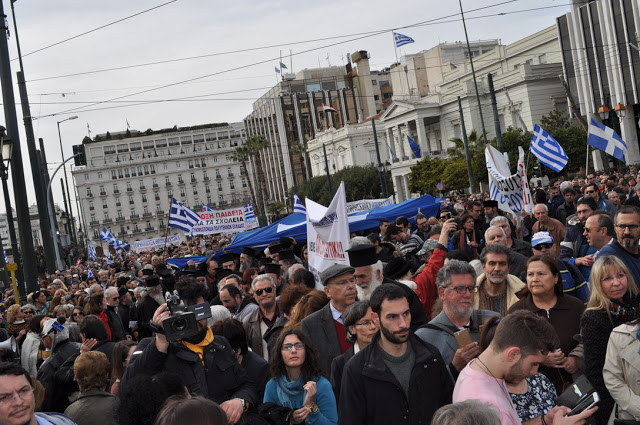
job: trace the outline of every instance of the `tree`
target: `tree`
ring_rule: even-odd
[[[410,168],[409,179],[409,188],[410,192],[417,192],[423,194],[428,193],[434,195],[437,191],[436,187],[437,183],[441,182],[444,171],[447,165],[447,161],[439,158],[435,158],[425,157]]]
[[[232,160],[236,162],[240,162],[243,168],[247,174],[247,179],[252,201],[252,202],[259,218],[262,214],[261,205],[257,201],[254,190],[251,178],[248,175],[248,168],[246,163],[249,159],[251,155],[250,149],[245,145],[241,145],[243,146],[238,147],[232,155]]]
[[[274,222],[282,218],[287,214],[285,214],[286,210],[286,204],[280,201],[276,201],[272,203],[267,207],[268,212],[271,217],[272,222]]]
[[[473,174],[476,183],[487,182],[488,178],[486,170],[485,151],[485,145],[482,139],[478,137],[478,133],[474,130],[472,130],[468,137],[469,148]],[[465,161],[465,169],[463,175],[469,176],[466,170],[466,157],[463,140],[459,138],[454,138],[450,140],[454,145],[454,147],[448,149],[447,153],[450,159],[456,160],[461,159]],[[467,185],[460,188],[469,187],[468,177],[467,178]],[[447,190],[452,189],[453,191],[453,188],[446,187]],[[462,178],[460,176],[455,177]]]
[[[254,135],[250,136],[244,146],[245,150],[241,151],[241,152],[247,160],[251,157],[254,158],[256,174],[257,189],[260,196],[260,202],[259,209],[262,213],[266,212],[264,198],[265,194],[267,193],[265,183],[264,171],[261,160],[261,150],[266,148],[269,146],[269,142],[264,135]],[[260,222],[265,223],[265,218],[263,214]]]

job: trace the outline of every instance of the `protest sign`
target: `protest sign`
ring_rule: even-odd
[[[246,222],[243,210],[243,207],[239,207],[226,210],[220,210],[201,212],[200,214],[200,221],[193,227],[192,234],[195,235],[201,235],[223,233],[234,233],[241,232],[246,230]]]
[[[524,210],[528,212],[533,209],[531,196],[524,166],[524,150],[519,146],[519,153],[518,170],[515,174],[511,174],[510,168],[507,155],[500,152],[490,144],[485,150],[486,162],[488,173],[490,189],[490,199],[497,201],[500,209],[506,212],[516,213]]]
[[[164,237],[160,238],[156,238],[137,241],[133,242],[133,250],[138,253],[148,251],[153,251],[158,249],[162,249],[165,245],[165,238]],[[180,235],[173,235],[166,238],[166,245],[179,245],[182,239]]]
[[[346,205],[347,210],[347,214],[349,214],[364,211],[383,206],[393,205],[393,196],[385,199],[365,199],[357,201],[349,202]]]

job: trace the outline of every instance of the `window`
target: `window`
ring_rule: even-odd
[[[113,185],[113,189],[114,193],[118,193],[119,191],[117,183],[114,183]]]
[[[89,181],[89,174],[84,174],[84,179],[85,181]],[[112,173],[114,173],[113,170]]]
[[[137,168],[133,167],[131,169],[131,175],[132,177],[136,177],[137,176],[136,169]]]
[[[109,220],[109,216],[108,212],[104,212],[104,218],[105,222],[107,220]]]
[[[112,180],[113,179],[117,179],[117,177],[116,170],[112,170],[111,173]]]
[[[151,174],[156,174],[155,165],[151,164],[153,165],[150,165],[150,170]]]
[[[117,219],[122,219],[124,218],[122,214],[122,210],[117,210]]]
[[[204,170],[203,173],[203,178],[206,180],[208,180],[208,174],[207,170]]]
[[[178,162],[180,161],[176,162],[176,168],[180,168],[180,162]]]
[[[120,169],[118,171],[118,177],[122,179],[123,177],[124,179],[123,175],[123,171],[124,170]]]
[[[538,57],[538,59],[540,64],[546,64],[547,62],[546,54],[543,54]]]
[[[143,194],[142,197],[142,202],[146,202],[145,203],[147,202],[147,198],[146,194]]]
[[[107,209],[108,208],[106,199],[105,198],[102,202],[102,207],[103,209]]]
[[[149,214],[149,211],[148,206],[144,206],[143,211],[143,212],[145,215]]]
[[[371,81],[372,85],[375,85],[373,86],[377,85],[377,80],[373,79]]]
[[[160,197],[159,192],[155,192],[154,194],[156,202],[157,201],[161,200],[160,199]]]
[[[165,176],[165,183],[170,183],[170,179],[169,176]]]
[[[168,190],[170,191],[167,191],[167,194],[169,198],[172,198],[173,196],[172,190]]]
[[[164,223],[163,219],[159,219],[158,221],[160,228],[163,228],[164,227]]]
[[[189,161],[188,159],[188,166],[190,169],[194,168],[194,162],[191,158]]]
[[[216,163],[218,162],[218,160],[217,156],[214,156],[213,158],[213,162]]]
[[[94,210],[95,209],[94,204],[94,202],[93,201],[89,201],[89,208],[90,210]]]
[[[235,186],[233,181],[230,181],[230,189],[233,190],[235,189]]]
[[[163,165],[163,170],[168,170],[168,165],[169,164],[165,163]]]
[[[221,181],[220,183],[219,181],[217,185],[218,186],[218,190],[221,191],[223,190],[222,185]]]
[[[185,198],[186,197],[186,193],[185,189],[181,189],[180,194],[181,192],[181,198]]]
[[[206,167],[206,162],[205,158],[201,158],[201,165],[202,167]]]
[[[126,182],[126,185],[127,191],[131,191],[133,190],[131,184],[131,182]]]
[[[131,208],[130,211],[130,213],[132,217],[135,216],[136,212],[135,213],[135,208]]]
[[[227,162],[231,160],[231,156],[230,154],[226,154],[225,159]]]
[[[90,220],[92,223],[96,223],[97,219],[96,221],[96,216],[95,214],[91,214],[90,216]]]
[[[195,175],[194,173],[190,173],[190,180],[191,182],[195,182],[196,180]]]
[[[115,198],[116,206],[120,206],[121,204],[120,197],[117,197]]]
[[[145,187],[144,182],[143,180],[139,180],[139,185],[140,189],[144,189]]]
[[[243,178],[241,179],[242,187],[245,188],[247,187],[247,183],[245,178]]]
[[[143,168],[140,166],[137,167],[137,172],[138,176],[142,176],[143,174]]]
[[[134,198],[133,196],[129,196],[129,204],[131,205],[135,204]]]
[[[219,202],[223,202],[224,200],[224,196],[223,194],[219,194],[219,198],[218,196]]]

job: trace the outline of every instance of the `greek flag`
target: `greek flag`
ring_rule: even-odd
[[[389,144],[387,142],[387,146],[388,148],[389,154],[393,161],[399,160],[395,154],[392,150]]]
[[[8,264],[8,257],[5,249],[4,251],[3,249],[4,259],[5,264]]]
[[[215,211],[215,210],[211,208],[211,207],[204,203],[202,203],[202,205],[203,211],[207,212],[211,212]]]
[[[106,262],[108,265],[114,264],[114,261],[113,261],[108,258],[107,257]]]
[[[93,278],[95,277],[91,269],[88,269],[87,274],[87,278]]]
[[[127,249],[131,246],[127,243],[116,239],[110,244],[118,251],[122,250],[123,249]]]
[[[89,245],[88,248],[88,253],[89,257],[91,260],[95,260],[97,258],[97,254],[95,249],[93,246]]]
[[[107,242],[108,244],[112,245],[114,240],[115,242],[115,238],[106,227],[103,227],[102,231],[100,235],[100,239]]]
[[[191,233],[193,227],[197,224],[200,219],[199,215],[172,197],[172,200],[169,222],[168,223],[169,227],[174,227],[182,230],[186,233]]]
[[[614,130],[596,121],[592,117],[588,129],[589,132],[587,144],[604,151],[608,154],[626,163],[627,163],[627,145]]]
[[[421,151],[420,146],[416,143],[414,141],[407,133],[407,139],[411,149],[416,157],[416,158],[420,159],[421,157]]]
[[[302,201],[300,199],[294,191],[294,213],[299,213],[306,214],[306,208]]]
[[[413,43],[416,41],[415,40],[408,36],[399,33],[393,32],[395,43],[396,48],[403,46],[407,44]]]
[[[275,68],[275,72],[277,73],[280,73],[280,69],[278,67],[273,67]]]
[[[249,203],[243,207],[243,213],[245,217],[245,220],[249,220],[257,218],[256,217],[253,208],[252,203]]]
[[[530,147],[530,151],[539,159],[541,163],[559,173],[567,164],[569,158],[564,150],[554,138],[537,124],[535,124]]]

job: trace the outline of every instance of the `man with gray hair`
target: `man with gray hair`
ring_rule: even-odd
[[[565,239],[566,231],[566,227],[559,221],[554,218],[549,217],[549,210],[546,204],[540,203],[535,205],[533,212],[534,216],[538,221],[533,225],[531,234],[534,234],[543,231],[549,232],[553,237],[557,251],[560,252],[560,242]]]
[[[506,235],[503,228],[492,226],[485,231],[485,240],[487,246],[495,244],[499,244],[505,247],[508,257],[509,273],[520,278],[524,273],[526,264],[529,258],[506,247]]]
[[[116,342],[125,339],[125,333],[123,325],[117,313],[117,306],[118,308],[120,298],[118,290],[116,287],[111,286],[106,289],[104,295],[107,305],[107,309],[105,312],[108,318],[108,322],[112,335],[112,341]]]
[[[445,362],[454,381],[462,369],[467,365],[469,361],[477,356],[480,351],[478,344],[481,332],[480,327],[486,319],[500,314],[492,311],[474,309],[474,302],[477,290],[476,281],[476,273],[472,266],[465,262],[457,260],[450,260],[438,273],[436,281],[439,296],[442,300],[443,306],[442,312],[426,325],[416,331],[416,335],[425,341],[437,347]],[[455,334],[460,331],[467,334],[467,329],[471,339],[466,341],[458,340]]]
[[[276,300],[276,284],[272,276],[265,274],[260,274],[252,282],[251,287],[254,297],[259,307],[243,318],[242,325],[245,330],[248,346],[257,354],[268,361],[269,355],[267,342],[264,340],[264,336],[267,331],[281,315]]]
[[[505,234],[505,240],[504,245],[511,250],[524,256],[527,258],[533,256],[531,245],[527,242],[519,239],[513,238],[511,224],[508,218],[504,216],[495,216],[490,222],[490,227],[501,227]]]

